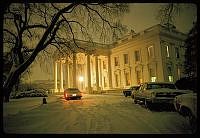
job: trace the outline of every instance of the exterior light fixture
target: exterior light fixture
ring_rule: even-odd
[[[80,82],[83,82],[84,79],[83,76],[80,76],[79,79]]]

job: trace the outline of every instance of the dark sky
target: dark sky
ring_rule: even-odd
[[[156,17],[160,4],[164,5],[162,4],[164,3],[130,3],[130,13],[129,13],[123,17],[122,22],[123,23],[129,27],[129,29],[132,29],[136,31],[134,32],[139,32],[148,28],[159,23],[160,22]],[[197,5],[185,3],[187,4],[181,4],[181,9],[180,13],[176,18],[175,25],[177,29],[178,30],[184,32],[182,33],[187,33],[191,29],[193,22],[196,18],[195,16],[197,15],[197,7],[195,6]]]

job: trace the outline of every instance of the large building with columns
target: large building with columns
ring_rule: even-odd
[[[103,90],[111,90],[120,89],[140,84],[140,83],[148,81],[161,81],[174,82],[184,76],[184,55],[185,51],[184,44],[184,40],[186,39],[186,35],[177,31],[174,27],[173,29],[169,29],[159,24],[138,33],[131,33],[121,39],[113,44],[109,45],[104,45],[95,43],[95,47],[96,49],[89,53],[79,52],[72,54],[72,58],[64,57],[59,60],[55,61],[54,66],[54,92],[63,92],[64,88],[76,87],[80,89],[81,91],[85,91],[90,93],[95,92],[100,92]],[[83,41],[82,44],[87,46],[87,43]]]

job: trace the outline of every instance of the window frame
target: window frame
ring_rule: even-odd
[[[140,57],[141,53],[140,55],[140,50],[135,50],[134,52],[135,58],[135,62],[137,62],[141,61],[141,55]],[[138,53],[139,56],[138,57],[136,53]]]
[[[154,58],[155,54],[154,56],[155,52],[154,54],[154,45],[151,45],[147,47],[148,54],[148,58]],[[150,50],[151,49],[153,50]]]
[[[123,54],[124,60],[124,64],[128,64],[129,62],[128,54]]]
[[[114,64],[115,66],[119,66],[120,62],[119,64],[119,56],[115,56],[117,57],[114,57]]]

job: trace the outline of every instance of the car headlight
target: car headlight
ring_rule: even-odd
[[[178,104],[181,103],[181,98],[176,96],[174,99],[174,102]]]

